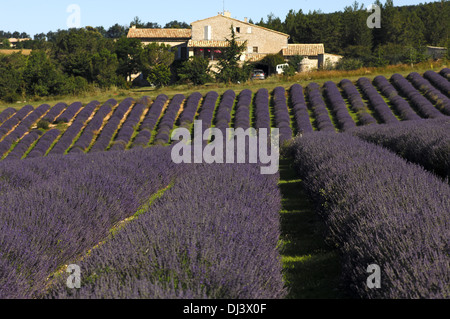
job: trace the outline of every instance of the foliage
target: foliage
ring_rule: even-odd
[[[0,100],[3,100],[7,102],[14,102],[20,98],[24,90],[22,76],[23,78],[23,71],[26,66],[26,57],[19,53],[12,53],[14,54],[6,55],[0,54]]]
[[[286,63],[282,55],[278,54],[269,54],[265,56],[259,63],[267,67],[268,71],[268,75],[275,74],[276,74],[276,67],[278,64],[282,64]]]
[[[191,82],[195,85],[202,85],[212,80],[211,71],[211,67],[208,59],[196,56],[194,56],[189,58],[189,60],[183,62],[180,68],[178,68],[177,72],[181,82]]]

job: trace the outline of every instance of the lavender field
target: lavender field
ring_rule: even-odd
[[[327,243],[339,255],[339,287],[350,299],[450,299],[450,104],[448,68],[438,72],[428,71],[422,74],[362,77],[355,81],[296,84],[268,89],[199,93],[149,96],[117,100],[48,104],[5,109],[0,115],[0,299],[94,299],[101,298],[140,299],[291,299],[294,281],[288,280],[283,262],[283,229],[280,212],[286,200],[280,188],[283,179],[279,173],[266,175],[260,173],[261,163],[224,164],[177,164],[171,159],[172,133],[178,127],[194,132],[194,121],[202,120],[202,132],[209,128],[280,129],[281,157],[287,161],[299,180],[290,191],[306,194],[314,213],[324,226]],[[81,287],[68,288],[66,268],[70,264],[79,265],[81,272]],[[371,287],[367,282],[369,264],[381,268],[381,287]]]

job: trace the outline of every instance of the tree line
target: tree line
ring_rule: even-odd
[[[450,18],[450,1],[433,2],[424,4],[398,7],[394,6],[393,0],[388,0],[383,4],[378,0],[375,3],[381,9],[380,20],[381,28],[368,28],[367,20],[371,14],[364,5],[354,2],[352,6],[345,7],[343,11],[331,13],[324,13],[316,11],[306,13],[301,10],[290,10],[283,20],[271,14],[255,24],[289,34],[291,43],[324,43],[326,52],[343,55],[347,60],[351,60],[359,66],[380,66],[390,64],[417,62],[427,58],[424,54],[426,45],[445,47],[449,47]]]

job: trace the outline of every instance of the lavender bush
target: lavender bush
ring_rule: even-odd
[[[42,120],[46,121],[50,123],[53,123],[58,116],[63,114],[61,113],[66,109],[68,105],[67,104],[63,102],[59,102],[52,107],[42,119]]]
[[[372,107],[382,122],[388,124],[394,124],[400,122],[395,116],[392,111],[382,97],[378,92],[369,79],[365,77],[362,77],[357,80],[357,83],[363,93],[369,101]]]
[[[83,106],[81,102],[74,102],[67,107],[64,112],[55,119],[54,123],[59,123],[63,122],[67,123],[71,121],[78,113],[82,107]]]
[[[26,152],[35,141],[38,140],[42,133],[40,130],[32,130],[28,133],[22,138],[20,140],[17,144],[13,149],[5,158],[5,160],[16,159],[21,159]]]
[[[438,73],[441,75],[446,78],[448,79],[446,80],[450,80],[450,68],[444,68]]]
[[[205,96],[204,100],[199,112],[198,120],[202,120],[202,130],[205,131],[206,129],[211,127],[214,115],[214,112],[216,108],[216,103],[219,97],[218,93],[214,91],[209,91]]]
[[[431,84],[437,88],[448,97],[450,97],[450,82],[446,78],[435,72],[431,70],[427,70],[429,71],[424,72],[423,77],[427,79]]]
[[[335,83],[331,81],[326,81],[323,86],[325,95],[329,103],[332,113],[336,119],[337,124],[339,129],[343,131],[356,127],[356,124],[350,115],[345,102],[338,88]]]
[[[50,130],[43,134],[31,151],[27,154],[27,158],[41,157],[45,155],[50,148],[53,143],[57,139],[61,132],[59,129],[50,129]]]
[[[358,120],[360,125],[364,125],[377,124],[376,120],[373,116],[368,113],[366,104],[362,101],[361,95],[356,86],[348,79],[344,79],[339,82],[339,85],[343,91],[344,94],[350,102],[350,106],[351,110],[357,114]]]
[[[335,131],[335,128],[332,122],[324,101],[323,102],[322,96],[319,85],[313,82],[306,87],[306,93],[308,100],[310,104],[310,107],[314,115],[316,126],[319,131]]]
[[[246,131],[251,126],[250,117],[250,106],[252,102],[252,91],[248,89],[244,89],[239,93],[238,100],[236,106],[236,110],[234,118],[234,128],[241,128]]]
[[[11,117],[15,112],[16,114],[16,109],[12,108],[13,107],[8,107],[0,113],[0,124],[1,124]]]
[[[267,89],[261,87],[256,93],[254,102],[255,106],[255,123],[254,128],[257,130],[261,128],[266,128],[264,129],[270,130],[271,126],[271,122],[269,106],[269,93]]]
[[[311,123],[309,114],[304,96],[303,89],[301,85],[296,83],[291,86],[290,91],[291,102],[295,120],[296,124],[296,128],[299,133],[308,132],[313,132],[313,127]]]
[[[199,106],[200,100],[201,100],[203,96],[198,92],[194,92],[187,98],[182,112],[178,120],[178,125],[179,127],[183,127],[188,129],[190,127],[194,120]]]
[[[411,83],[400,74],[396,73],[391,76],[390,80],[394,86],[398,89],[398,91],[408,99],[410,104],[416,111],[421,117],[428,118],[439,118],[444,116],[440,111],[433,106],[433,104],[418,91],[414,87]]]
[[[182,94],[176,94],[172,99],[169,104],[161,120],[158,124],[158,128],[154,143],[157,144],[165,144],[169,142],[170,138],[170,133],[174,126],[180,109],[182,104],[186,97]]]
[[[280,139],[280,143],[292,139],[293,133],[291,126],[291,121],[287,104],[286,99],[286,92],[284,87],[278,86],[273,90],[274,112],[275,126],[279,129]]]
[[[225,132],[225,129],[229,127],[231,120],[231,114],[236,96],[236,93],[232,90],[226,90],[223,94],[220,102],[216,112],[214,121],[215,127]]]
[[[450,235],[450,185],[417,165],[409,163],[386,149],[345,133],[314,132],[296,139],[293,148],[295,156],[295,165],[306,189],[312,198],[329,231],[330,240],[336,245],[341,253],[343,282],[359,298],[408,299],[419,298],[432,299],[448,298],[450,291],[449,285],[450,279],[448,249],[448,239]],[[381,288],[371,289],[366,284],[369,275],[366,271],[369,264],[377,264],[381,270]]]

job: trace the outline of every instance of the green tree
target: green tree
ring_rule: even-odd
[[[147,81],[157,87],[160,87],[168,85],[171,79],[171,74],[170,67],[166,65],[161,63],[162,64],[157,64],[152,67],[148,72]]]
[[[260,62],[260,64],[264,65],[267,69],[268,71],[268,75],[275,74],[276,72],[276,67],[277,65],[286,63],[282,55],[278,54],[267,54]]]
[[[178,71],[178,75],[181,82],[191,82],[195,85],[202,85],[207,82],[213,80],[210,74],[211,68],[207,59],[201,57],[193,56],[188,60],[183,62]]]
[[[230,83],[236,83],[248,80],[250,76],[250,73],[248,64],[243,64],[241,68],[240,63],[240,59],[243,53],[246,49],[247,41],[245,41],[241,44],[239,44],[235,33],[233,24],[230,29],[231,29],[231,35],[230,39],[226,38],[227,43],[227,47],[223,51],[223,53],[219,56],[218,61],[218,71],[215,78],[221,82]]]
[[[24,91],[23,72],[25,68],[26,64],[26,56],[22,55],[23,54],[17,52],[8,55],[0,54],[0,100],[2,100],[9,103],[17,101],[22,95]]]
[[[170,66],[174,61],[175,55],[170,46],[162,43],[161,44],[153,42],[148,45],[144,47],[140,55],[140,62],[141,70],[144,79],[146,79],[151,83],[157,86],[166,85],[169,83],[171,77]],[[159,79],[156,78],[158,74],[164,78]],[[167,71],[169,76],[169,81],[167,81]],[[151,80],[150,82],[149,77]]]
[[[117,56],[118,61],[117,74],[122,77],[127,81],[131,80],[131,75],[135,74],[139,72],[141,68],[141,62],[140,58],[143,48],[140,40],[135,38],[120,37],[115,44],[115,53]]]

